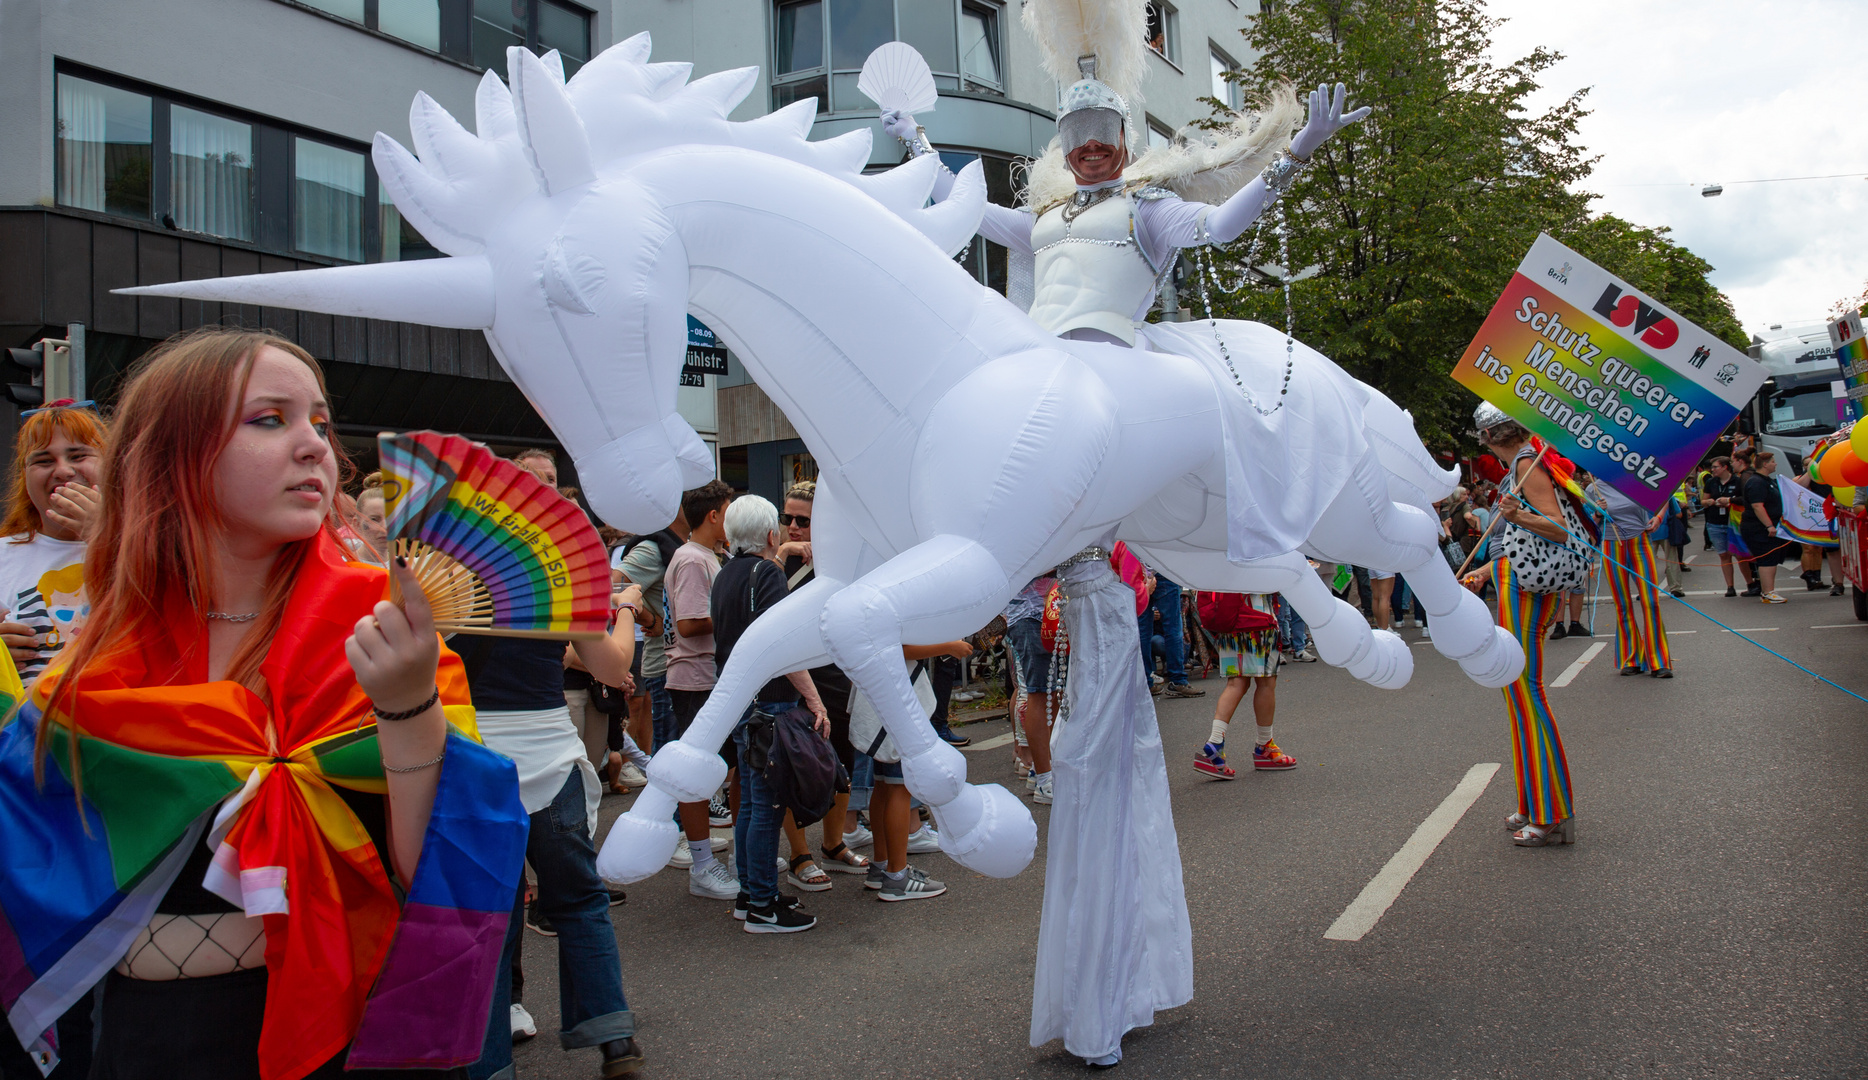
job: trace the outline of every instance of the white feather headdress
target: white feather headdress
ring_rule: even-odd
[[[1045,71],[1065,87],[1081,79],[1078,58],[1092,55],[1097,58],[1095,78],[1111,87],[1128,102],[1132,115],[1139,115],[1141,84],[1148,72],[1146,56],[1146,0],[1027,0],[1021,19],[1038,46]]]

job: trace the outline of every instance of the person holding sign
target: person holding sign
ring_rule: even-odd
[[[1519,810],[1505,819],[1515,844],[1534,847],[1576,842],[1567,759],[1543,686],[1543,645],[1548,632],[1561,613],[1564,593],[1579,587],[1588,577],[1589,561],[1569,540],[1584,533],[1575,508],[1561,496],[1527,429],[1490,403],[1481,403],[1474,415],[1477,438],[1513,474],[1512,487],[1498,505],[1503,527],[1496,539],[1500,555],[1489,567],[1465,575],[1463,583],[1476,593],[1488,579],[1498,589],[1498,624],[1517,638],[1526,657],[1522,676],[1503,690],[1512,730],[1514,770],[1518,781]]]

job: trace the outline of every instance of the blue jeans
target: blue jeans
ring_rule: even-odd
[[[666,686],[666,675],[653,677],[645,677],[642,681],[643,690],[648,695],[651,706],[654,745],[656,749],[678,738],[672,700]]]
[[[1397,620],[1408,618],[1412,608],[1412,613],[1423,627],[1427,625],[1427,614],[1418,597],[1413,594],[1404,577],[1397,574],[1391,611],[1392,617]]]
[[[736,869],[741,889],[749,894],[753,906],[768,906],[776,900],[778,884],[775,867],[784,809],[775,804],[773,793],[762,770],[750,767],[749,749],[750,729],[748,722],[755,713],[776,717],[796,707],[796,702],[754,704],[747,711],[733,735],[739,754],[740,802],[734,825],[734,838]]]
[[[1157,574],[1157,583],[1147,605],[1137,616],[1145,678],[1152,673],[1154,614],[1157,610],[1161,613],[1165,678],[1170,685],[1185,685],[1189,681],[1185,669],[1185,649],[1180,586],[1164,576]]]
[[[847,810],[852,813],[866,810],[870,802],[875,782],[874,775],[875,759],[860,750],[855,755],[854,767],[851,771],[851,792]]]
[[[557,929],[560,1007],[560,1043],[564,1049],[593,1046],[633,1036],[637,1025],[624,997],[617,944],[610,917],[607,892],[596,871],[596,849],[587,823],[582,770],[573,769],[559,793],[547,807],[531,814],[526,856],[537,877],[539,909]],[[510,1021],[511,969],[524,924],[523,890],[521,886],[506,937],[482,1057],[467,1070],[471,1080],[511,1075],[512,1045]]]
[[[1302,652],[1308,646],[1308,634],[1307,625],[1301,615],[1280,595],[1277,602],[1279,632],[1285,643],[1286,648],[1294,654]]]

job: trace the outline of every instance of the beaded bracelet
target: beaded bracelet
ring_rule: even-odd
[[[437,687],[426,701],[414,708],[406,710],[393,712],[385,712],[378,707],[373,707],[373,711],[379,722],[395,722],[407,720],[422,714],[439,702],[439,691]]]

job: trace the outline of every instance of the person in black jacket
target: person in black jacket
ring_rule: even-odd
[[[763,770],[754,766],[749,744],[762,725],[753,723],[761,715],[774,718],[802,703],[814,715],[819,733],[829,737],[829,719],[808,671],[796,671],[768,680],[733,732],[739,760],[740,803],[734,826],[735,855],[740,889],[734,912],[748,933],[789,933],[811,929],[816,920],[796,905],[795,898],[779,895],[775,866],[784,809],[778,805]],[[781,538],[777,508],[757,495],[737,497],[725,512],[723,526],[732,556],[713,581],[710,606],[716,666],[724,671],[737,644],[751,623],[788,595],[786,575],[773,558]]]

